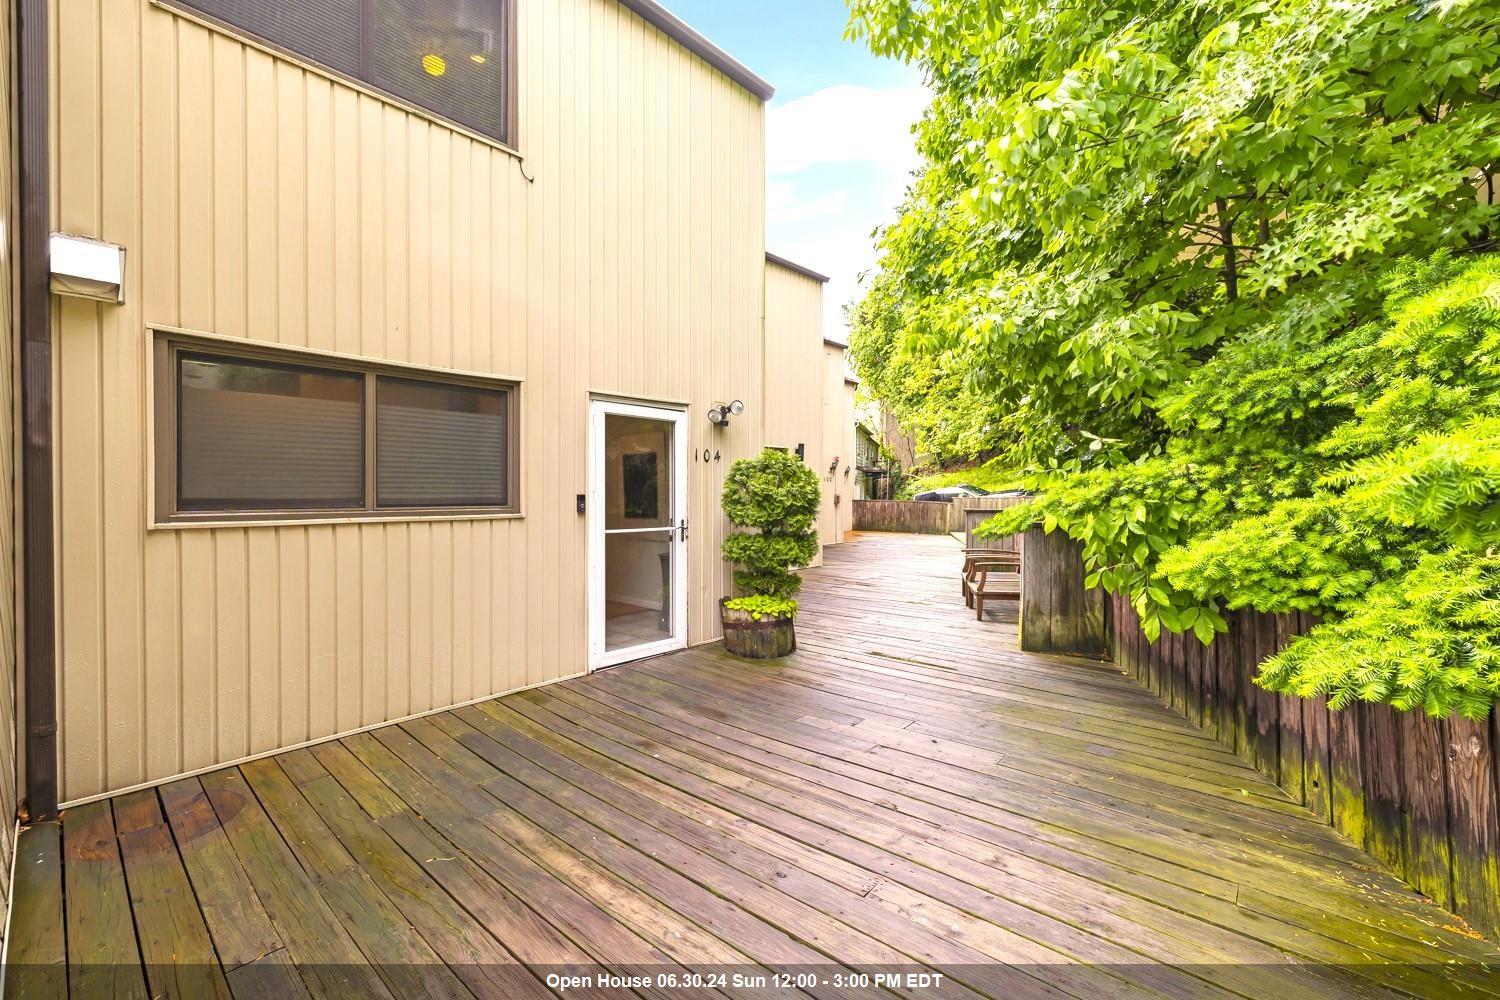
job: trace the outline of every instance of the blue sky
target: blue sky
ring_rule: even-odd
[[[844,340],[843,306],[858,294],[857,276],[872,266],[875,256],[870,230],[891,220],[916,160],[909,128],[925,108],[926,96],[918,72],[902,63],[874,58],[862,44],[842,40],[848,12],[841,0],[664,0],[666,7],[777,88],[767,112],[767,247],[772,251],[831,276],[825,295],[825,335]]]

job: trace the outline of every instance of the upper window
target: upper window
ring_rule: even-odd
[[[513,384],[449,378],[385,366],[312,360],[287,352],[206,344],[162,335],[157,343],[158,519],[167,521],[298,518],[332,515],[400,516],[425,513],[514,512]]]
[[[503,142],[511,142],[509,116],[510,60],[507,9],[512,0],[173,0],[181,4],[324,67],[429,110],[446,119]]]

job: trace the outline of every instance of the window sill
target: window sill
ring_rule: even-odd
[[[260,514],[233,517],[211,517],[152,522],[147,525],[148,531],[239,528],[289,527],[358,524],[405,524],[438,522],[518,520],[525,518],[522,512],[456,511],[451,513],[403,513],[318,514],[310,512],[306,515]]]

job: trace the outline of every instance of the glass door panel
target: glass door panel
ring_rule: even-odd
[[[672,528],[665,532],[609,533],[605,545],[606,584],[605,647],[607,652],[655,643],[672,637]]]
[[[634,530],[674,527],[673,467],[674,421],[606,413],[604,420],[605,481],[606,496],[605,529],[607,533]]]
[[[592,425],[592,563],[593,665],[601,666],[685,645],[685,603],[680,590],[685,568],[681,558],[686,534],[683,521],[680,458],[682,413],[634,405],[596,402]]]

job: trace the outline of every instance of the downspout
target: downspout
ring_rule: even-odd
[[[58,802],[57,759],[55,597],[52,412],[53,408],[49,239],[50,207],[48,32],[48,0],[18,0],[17,93],[19,165],[18,298],[21,377],[21,485],[23,561],[21,585],[24,631],[25,816],[32,821],[53,818]]]

